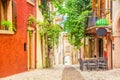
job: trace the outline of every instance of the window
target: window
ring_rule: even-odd
[[[34,3],[34,0],[30,0],[30,1]]]
[[[15,1],[9,0],[0,0],[0,34],[13,34],[14,32],[12,31],[16,29],[13,27],[16,27],[16,22],[17,24],[16,19],[16,6],[14,2]]]
[[[6,21],[7,17],[7,6],[8,8],[7,3],[9,1],[5,0],[1,0],[1,17],[2,15],[1,19],[5,19]]]
[[[34,0],[27,0],[27,2],[33,5],[34,5]]]
[[[0,26],[2,23],[3,20],[7,20],[7,6],[8,8],[7,4],[7,0],[0,0]],[[3,27],[1,26],[0,27],[0,29],[3,29]]]

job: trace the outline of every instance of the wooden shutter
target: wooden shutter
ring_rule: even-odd
[[[16,2],[14,1],[12,1],[12,19],[13,25],[15,28],[16,30],[17,28],[17,11]]]

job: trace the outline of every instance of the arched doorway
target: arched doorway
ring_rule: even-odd
[[[64,59],[64,64],[67,65],[71,65],[71,56],[65,56]]]

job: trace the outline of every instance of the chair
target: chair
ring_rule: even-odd
[[[88,64],[87,60],[82,60],[81,58],[79,59],[78,59],[80,66],[80,70],[84,71],[83,70],[83,69],[85,66],[88,70]]]
[[[97,60],[96,59],[92,59],[88,61],[88,68],[89,70],[96,69],[98,68],[97,64]]]
[[[101,69],[108,69],[107,60],[107,58],[103,57],[99,57],[98,60],[98,68]]]

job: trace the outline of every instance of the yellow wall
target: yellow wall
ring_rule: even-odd
[[[42,47],[41,43],[41,39],[42,40],[39,33],[38,29],[38,25],[37,27],[36,34],[36,47],[37,45],[36,50],[36,63],[37,61],[36,66],[38,68],[43,68],[43,60],[42,59],[43,55],[41,54],[43,54],[41,50],[41,45]],[[36,0],[36,14],[37,12],[36,17],[38,21],[39,19],[42,23],[43,20],[43,18],[42,14],[39,9],[38,6],[39,5],[41,0]]]

